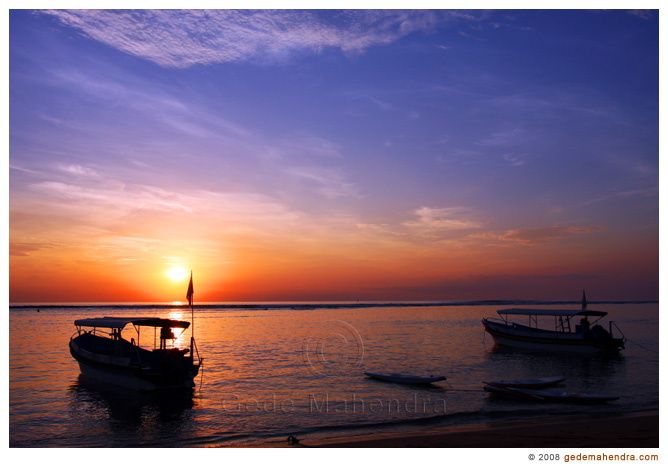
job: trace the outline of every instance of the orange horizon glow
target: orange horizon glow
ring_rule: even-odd
[[[357,239],[347,238],[347,245],[323,242],[321,246],[304,243],[299,249],[295,242],[268,249],[266,244],[263,252],[250,246],[247,251],[240,249],[222,261],[197,254],[194,248],[180,259],[192,266],[197,302],[229,301],[370,300],[451,300],[474,299],[572,299],[585,287],[592,296],[601,299],[616,299],[631,286],[627,277],[610,273],[625,268],[625,274],[636,274],[633,288],[646,292],[630,299],[652,299],[653,284],[645,273],[655,260],[650,246],[644,250],[619,246],[616,258],[612,259],[606,254],[607,248],[579,240],[572,240],[569,250],[573,255],[565,258],[559,245],[492,245],[478,239],[463,238],[438,246],[418,239],[387,242],[372,247],[363,234]],[[174,255],[167,255],[159,248],[151,257],[127,263],[113,259],[83,261],[87,247],[77,256],[70,250],[65,257],[43,258],[36,254],[11,259],[10,302],[92,302],[96,301],[149,302],[184,302],[189,276],[181,267],[172,276]],[[32,285],[39,281],[39,289]]]

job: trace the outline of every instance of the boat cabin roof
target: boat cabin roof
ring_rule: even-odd
[[[136,326],[164,327],[177,328],[181,328],[185,329],[189,327],[190,323],[185,321],[152,317],[102,317],[100,318],[93,318],[79,319],[74,322],[75,326],[81,326],[102,328],[123,329],[129,322]]]
[[[602,317],[608,314],[607,312],[582,309],[582,310],[572,310],[564,309],[566,310],[554,309],[537,309],[514,308],[510,309],[504,309],[496,311],[500,315],[521,315],[544,316],[564,316],[568,317],[577,316],[589,316]]]

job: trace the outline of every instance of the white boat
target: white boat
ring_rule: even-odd
[[[614,323],[610,320],[608,330],[596,323],[608,312],[588,310],[585,298],[583,294],[582,308],[574,310],[550,309],[523,309],[517,308],[498,310],[500,318],[486,318],[482,320],[484,328],[493,338],[496,344],[520,348],[545,351],[589,352],[606,351],[615,352],[624,349],[625,337],[614,337],[612,328]],[[555,321],[551,329],[539,328],[539,319]],[[528,317],[528,325],[522,324],[509,320],[509,317]],[[588,320],[593,318],[593,324]]]
[[[555,386],[567,379],[564,377],[547,377],[545,378],[518,380],[506,380],[487,382],[482,382],[486,384],[498,387],[507,387],[529,389],[540,389]]]
[[[578,403],[601,403],[611,401],[618,400],[620,396],[601,394],[587,394],[567,392],[559,392],[546,390],[532,389],[527,389],[489,385],[485,385],[484,390],[488,392],[516,398],[526,399],[534,401],[555,402]]]
[[[195,386],[194,378],[198,373],[202,361],[197,350],[194,338],[191,338],[191,349],[174,347],[175,337],[174,330],[185,330],[190,326],[190,322],[159,318],[135,317],[103,317],[74,320],[77,330],[70,340],[69,346],[72,356],[78,361],[82,374],[106,382],[138,390],[154,390],[172,388],[191,388]],[[120,335],[129,323],[135,328],[137,340],[133,338],[129,341]],[[140,329],[154,329],[148,336],[141,334],[145,341],[152,341],[154,346],[147,348],[140,345]]]
[[[363,372],[368,376],[375,379],[380,380],[397,383],[412,384],[427,384],[445,380],[447,378],[443,376],[421,376],[392,373],[388,374],[369,372]]]

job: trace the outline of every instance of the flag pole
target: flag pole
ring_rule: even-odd
[[[189,284],[187,292],[187,297],[189,304],[191,307],[191,354],[194,360],[194,301],[193,274],[191,269],[191,275]]]

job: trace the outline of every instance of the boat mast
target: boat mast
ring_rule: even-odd
[[[585,292],[585,290],[583,290],[582,302],[581,304],[582,310],[587,310],[587,302]]]
[[[191,269],[191,275],[186,297],[187,297],[191,310],[191,356],[194,352],[194,303],[193,299],[194,295],[193,280],[193,274]]]

